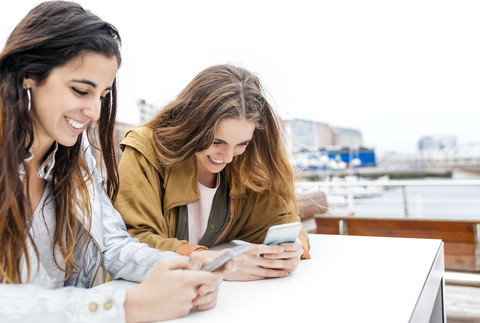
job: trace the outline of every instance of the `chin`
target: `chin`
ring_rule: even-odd
[[[78,141],[78,135],[77,137],[73,139],[65,140],[65,138],[63,138],[59,140],[57,140],[57,143],[63,146],[67,147],[71,147],[75,145]]]
[[[210,173],[217,174],[221,172],[225,167],[225,166],[220,167],[222,168],[218,167],[217,167],[213,169],[209,169]]]

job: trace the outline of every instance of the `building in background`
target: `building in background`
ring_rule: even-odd
[[[288,144],[288,148],[292,158],[292,164],[298,169],[307,170],[330,169],[343,169],[349,167],[372,167],[376,166],[376,161],[374,149],[364,148],[362,134],[358,129],[336,127],[332,127],[325,123],[302,119],[283,120],[287,132]]]
[[[434,151],[451,150],[457,148],[457,139],[455,136],[443,135],[433,135],[421,137],[418,141],[418,151],[422,152],[423,151]]]
[[[335,146],[346,147],[359,147],[363,145],[362,133],[358,129],[347,128],[333,127],[334,139],[333,141]]]
[[[315,152],[322,148],[333,146],[348,147],[361,147],[363,144],[362,133],[356,129],[336,127],[332,127],[328,124],[304,119],[292,119],[283,121],[289,138],[289,149],[291,153],[295,153],[307,151]]]
[[[316,122],[316,126],[317,132],[316,132],[318,143],[318,148],[333,146],[335,145],[335,134],[334,129],[327,124],[325,123]]]
[[[142,99],[137,101],[137,104],[140,116],[140,122],[141,124],[145,123],[151,119],[156,113],[158,110],[158,108],[152,104],[147,103],[146,100]]]
[[[298,119],[291,120],[284,120],[284,124],[286,129],[288,142],[287,147],[291,154],[295,154],[301,152],[310,151],[314,151],[318,150],[319,146],[316,123],[310,120]]]

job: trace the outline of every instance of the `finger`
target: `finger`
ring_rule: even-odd
[[[270,254],[271,253],[265,254],[263,256],[264,258],[269,259],[287,259],[296,258],[300,259],[300,258],[302,254],[302,250],[294,250],[292,251],[286,251],[282,253]]]
[[[218,290],[201,297],[197,297],[194,302],[194,304],[198,310],[207,310],[212,308],[216,306],[217,301],[218,297]]]
[[[214,308],[216,305],[216,298],[215,301],[214,301],[210,303],[205,304],[197,306],[197,310],[202,311],[208,310]]]
[[[279,278],[288,276],[289,272],[289,271],[281,269],[271,268],[266,268],[260,267],[256,269],[255,275],[265,278]]]
[[[282,270],[289,271],[293,268],[296,268],[297,264],[296,263],[296,259],[270,259],[264,258],[260,264],[261,267],[271,269]]]
[[[189,269],[189,261],[188,257],[180,256],[179,257],[175,257],[161,260],[157,262],[156,266],[160,266],[168,270],[181,269]]]
[[[256,245],[258,254],[270,254],[281,253],[285,251],[285,247],[282,245]]]
[[[196,270],[200,269],[203,265],[205,261],[203,255],[200,255],[200,252],[193,252],[192,254],[191,252],[189,259],[190,265],[190,269],[195,270]]]
[[[190,255],[191,269],[195,270],[199,269],[208,263],[212,261],[223,253],[227,251],[228,250],[222,251],[213,251],[208,250],[204,251],[198,251],[194,252]]]
[[[189,275],[189,277],[194,284],[198,286],[203,285],[220,285],[220,284],[223,280],[223,272],[219,272],[197,271],[187,270],[189,271],[185,271],[185,274]]]
[[[197,293],[199,297],[202,297],[217,290],[219,286],[217,285],[202,285],[197,289]]]
[[[224,266],[224,271],[227,272],[231,272],[235,271],[238,267],[238,264],[236,260],[229,260]]]
[[[285,251],[291,251],[298,250],[302,248],[301,243],[300,245],[296,243],[285,243],[281,244],[285,249]]]

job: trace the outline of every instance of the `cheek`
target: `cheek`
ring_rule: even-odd
[[[211,156],[215,156],[216,154],[220,153],[220,149],[216,148],[211,146],[212,147],[210,147],[206,150],[202,152],[202,155],[207,156],[207,155]]]
[[[234,150],[234,155],[236,156],[240,155],[244,153],[246,149],[246,146],[241,146],[243,147],[239,147]]]
[[[71,106],[72,102],[60,94],[56,96],[54,95],[43,95],[43,93],[37,97],[37,100],[33,100],[34,108],[37,114],[45,119],[53,119],[61,115],[66,110]]]

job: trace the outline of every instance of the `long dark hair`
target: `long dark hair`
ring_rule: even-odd
[[[27,251],[28,238],[33,242],[30,232],[33,212],[28,193],[28,180],[30,173],[25,160],[34,140],[34,128],[28,112],[28,96],[22,85],[25,77],[33,79],[39,84],[46,80],[53,69],[62,65],[85,52],[92,51],[110,57],[116,57],[120,66],[121,61],[120,48],[120,37],[116,28],[74,2],[59,1],[43,2],[31,10],[20,22],[11,33],[0,56],[0,282],[21,283],[21,259],[24,254],[30,277],[30,256]],[[76,203],[78,195],[82,199],[83,223],[91,223],[91,210],[87,185],[83,176],[88,167],[81,153],[81,134],[74,146],[68,147],[60,145],[56,154],[51,195],[55,203],[56,221],[54,244],[59,246],[64,258],[67,279],[78,267],[73,252],[74,246],[90,228],[83,228],[81,221],[77,219]],[[116,112],[116,81],[114,81],[112,93],[103,100],[100,117],[95,126],[90,125],[87,131],[90,139],[95,137],[93,131],[98,130],[99,148],[102,153],[107,175],[107,191],[112,197],[116,194],[118,183],[113,135]],[[22,177],[18,175],[22,167],[27,173]]]
[[[220,120],[228,118],[239,119],[245,118],[255,124],[254,134],[244,153],[238,156],[225,168],[228,176],[232,176],[251,189],[258,192],[268,191],[276,193],[289,202],[295,204],[294,185],[294,175],[286,151],[283,125],[266,99],[258,77],[246,69],[227,64],[212,66],[202,71],[183,89],[179,95],[155,116],[146,126],[153,128],[153,140],[156,153],[161,165],[168,166],[184,161],[198,152],[204,151],[213,144],[215,137],[215,131]]]

